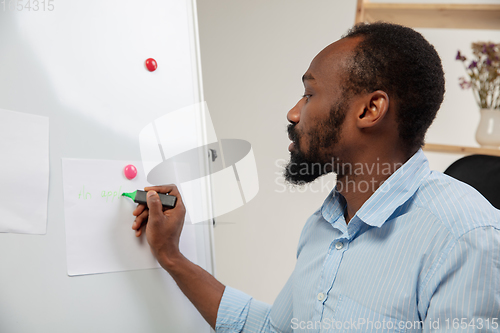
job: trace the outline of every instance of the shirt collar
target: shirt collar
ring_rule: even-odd
[[[361,207],[352,219],[358,218],[367,224],[376,227],[381,227],[397,208],[407,201],[417,190],[420,186],[424,178],[428,176],[430,172],[428,161],[422,150],[420,148],[411,158],[391,175],[370,197]],[[333,223],[343,214],[346,202],[343,196],[334,188],[325,200],[321,209],[321,212],[326,221]]]

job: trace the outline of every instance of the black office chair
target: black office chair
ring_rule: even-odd
[[[470,185],[480,192],[492,205],[500,210],[500,156],[480,155],[471,155],[462,158],[456,161],[447,168],[444,173],[452,177]]]

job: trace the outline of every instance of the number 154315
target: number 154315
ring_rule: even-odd
[[[14,10],[21,11],[53,11],[55,8],[54,0],[0,0],[0,9],[4,11],[4,12],[9,10],[16,11]]]

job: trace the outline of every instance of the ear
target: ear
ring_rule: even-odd
[[[358,113],[357,124],[359,128],[367,128],[372,127],[378,124],[383,120],[387,113],[389,109],[389,97],[384,91],[378,90],[367,95],[366,94],[364,98]]]

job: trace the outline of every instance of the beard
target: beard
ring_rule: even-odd
[[[319,123],[316,127],[304,134],[297,131],[294,124],[288,125],[287,130],[294,143],[294,150],[290,152],[290,160],[284,170],[284,177],[287,182],[294,185],[303,185],[312,182],[323,175],[333,172],[334,168],[334,156],[328,156],[327,151],[330,151],[333,146],[339,142],[341,127],[345,119],[346,112],[345,101],[333,105],[330,109],[329,118],[324,122]],[[300,145],[300,141],[305,137],[309,138],[309,150],[307,153],[302,151]]]

